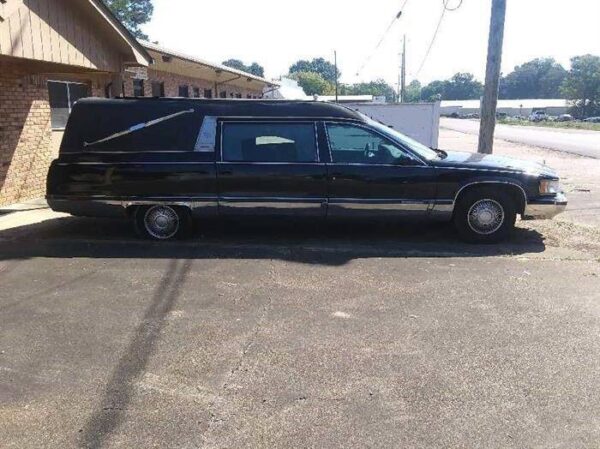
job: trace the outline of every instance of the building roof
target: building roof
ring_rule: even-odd
[[[156,44],[145,41],[140,41],[141,45],[154,57],[153,68],[157,70],[200,78],[215,82],[218,84],[235,84],[243,88],[244,83],[248,83],[254,87],[276,87],[278,84],[259,76],[220,64],[208,61],[199,57],[186,54],[160,46]],[[169,56],[187,64],[170,64],[164,61],[162,56]],[[223,74],[229,74],[229,80]],[[233,79],[230,75],[234,75]]]
[[[102,0],[87,0],[108,23],[125,43],[130,46],[132,50],[137,63],[141,65],[146,66],[152,61],[152,57],[150,55],[138,41],[125,27],[120,21],[105,4]]]

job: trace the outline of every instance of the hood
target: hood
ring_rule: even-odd
[[[537,176],[557,177],[556,172],[550,168],[540,163],[536,162],[501,156],[467,152],[448,151],[446,158],[436,161],[436,165],[440,166],[474,168],[507,170],[529,174]]]

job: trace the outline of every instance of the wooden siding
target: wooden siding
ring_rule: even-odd
[[[68,0],[7,0],[7,3],[0,3],[0,37],[0,54],[16,57],[65,64],[109,72],[120,72],[123,57],[116,46],[112,45],[114,38],[103,36],[105,28],[84,11],[84,2],[72,2]]]

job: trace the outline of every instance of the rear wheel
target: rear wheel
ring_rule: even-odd
[[[191,219],[189,211],[185,208],[181,207],[166,205],[153,205],[140,207],[136,210],[134,219],[136,230],[142,237],[155,240],[170,240],[187,237],[191,229]]]
[[[487,188],[470,190],[460,197],[454,212],[454,224],[461,238],[466,241],[476,243],[495,243],[506,239],[514,228],[516,217],[516,205],[508,193]]]

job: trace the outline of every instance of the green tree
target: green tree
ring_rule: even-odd
[[[568,72],[558,63],[552,58],[537,58],[515,67],[513,71],[501,79],[500,84],[500,97],[508,99],[541,98],[561,98],[560,87]]]
[[[255,62],[253,62],[248,68],[249,73],[250,73],[256,76],[263,77],[264,77],[264,69],[262,66]]]
[[[421,98],[426,101],[430,102],[435,101],[440,101],[443,97],[446,81],[436,80],[431,82],[422,88],[421,93]]]
[[[298,84],[302,88],[306,95],[333,95],[335,92],[335,85],[322,77],[319,73],[313,72],[296,72],[290,75],[290,78],[296,80]]]
[[[352,85],[344,86],[343,90],[345,95],[362,95],[385,96],[387,102],[393,102],[396,97],[396,93],[393,87],[382,79],[378,79],[373,81],[354,84]]]
[[[574,101],[576,106],[576,114],[581,117],[586,117],[593,114],[600,113],[600,56],[588,54],[571,58],[571,68],[566,77],[561,88],[562,93],[569,99]]]
[[[131,33],[137,38],[141,39],[148,40],[148,36],[140,30],[140,26],[150,21],[154,8],[151,0],[104,0],[104,2],[108,7]]]
[[[483,85],[475,79],[474,75],[469,73],[457,73],[449,80],[445,82],[442,97],[443,100],[459,100],[478,99],[482,95],[483,89]]]
[[[422,88],[421,83],[417,80],[413,80],[406,86],[404,102],[413,103],[421,101],[421,92]]]
[[[436,80],[423,87],[421,91],[421,98],[427,101],[454,100],[458,100],[479,99],[483,91],[483,85],[475,79],[474,75],[469,73],[456,73],[453,77],[448,80]]]
[[[310,61],[306,60],[299,60],[289,68],[289,74],[304,72],[311,72],[320,74],[322,78],[332,83],[335,83],[336,77],[336,69],[334,65],[322,58],[315,58]],[[338,71],[337,78],[341,75]]]
[[[224,65],[248,73],[252,74],[256,76],[264,77],[264,68],[260,65],[254,61],[251,65],[244,64],[243,61],[236,59],[229,59],[221,63]]]

